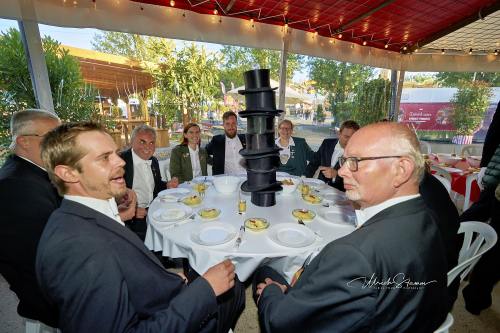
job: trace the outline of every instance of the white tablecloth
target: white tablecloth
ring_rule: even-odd
[[[253,205],[249,194],[242,194],[241,198],[247,200],[247,212],[243,215],[237,214],[238,193],[227,195],[218,193],[213,186],[210,186],[201,205],[192,208],[195,213],[202,208],[218,208],[222,211],[217,221],[232,224],[237,232],[246,219],[252,217],[261,217],[267,219],[272,226],[281,223],[297,223],[297,219],[292,216],[292,210],[296,208],[303,208],[313,210],[318,216],[311,222],[306,222],[307,227],[317,232],[322,237],[317,237],[313,244],[302,248],[295,248],[280,246],[267,237],[268,229],[260,232],[246,231],[239,249],[234,248],[235,239],[217,246],[203,246],[191,241],[191,233],[199,228],[200,224],[211,223],[210,221],[202,221],[198,216],[193,220],[187,220],[184,224],[174,227],[167,223],[157,221],[152,217],[155,211],[167,204],[159,199],[155,199],[149,209],[148,218],[148,226],[145,243],[148,248],[155,251],[161,251],[166,256],[173,258],[188,258],[190,264],[199,274],[203,274],[210,267],[228,258],[234,262],[238,276],[241,281],[247,280],[260,264],[266,264],[271,266],[286,277],[290,281],[292,276],[303,264],[309,255],[313,252],[318,252],[331,241],[344,236],[353,231],[355,227],[353,223],[334,221],[328,221],[321,216],[324,210],[338,210],[346,214],[346,207],[337,207],[333,205],[327,208],[322,205],[315,205],[307,204],[301,197],[297,191],[289,195],[277,194],[275,207],[260,207]],[[321,190],[321,195],[328,192],[342,193],[326,185]],[[354,214],[351,208],[347,215]]]

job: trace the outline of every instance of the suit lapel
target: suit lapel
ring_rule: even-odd
[[[80,216],[91,223],[95,223],[97,227],[99,227],[108,231],[130,243],[156,264],[163,268],[163,267],[156,257],[150,252],[136,235],[113,219],[97,211],[79,203],[69,200],[63,199],[60,209],[63,213]]]

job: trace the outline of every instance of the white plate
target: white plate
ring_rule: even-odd
[[[298,248],[305,247],[312,244],[316,238],[314,232],[310,230],[307,226],[302,225],[293,223],[283,223],[274,226],[269,229],[267,236],[274,242],[279,245],[287,247]]]
[[[310,186],[310,188],[319,190],[320,189],[324,187],[326,185],[322,180],[314,178],[305,178],[304,180],[303,178],[303,183]]]
[[[183,188],[173,188],[171,189],[167,189],[160,192],[159,191],[158,197],[162,200],[166,202],[176,202],[183,197],[184,197],[191,192],[190,190]]]
[[[192,209],[190,207],[183,205],[170,205],[172,206],[163,207],[155,211],[152,215],[153,219],[160,222],[176,222],[188,217],[192,213]]]
[[[228,242],[235,238],[237,235],[235,228],[231,225],[219,222],[214,222],[209,224],[204,224],[197,226],[195,230],[191,234],[191,240],[195,243],[202,245],[209,246],[213,246],[223,244]]]
[[[214,177],[212,176],[198,176],[193,179],[192,182],[197,183],[202,183],[206,182],[211,183],[213,181]]]
[[[326,209],[319,212],[319,216],[325,220],[326,222],[343,224],[356,225],[356,218],[353,212],[343,209]]]

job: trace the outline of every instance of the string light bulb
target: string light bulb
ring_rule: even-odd
[[[496,50],[495,48],[494,55],[497,56],[499,52],[497,48]]]
[[[403,49],[405,52],[407,50],[407,46],[404,46]]]
[[[216,8],[213,10],[213,14],[216,15],[218,14],[218,10]]]
[[[314,35],[315,37],[318,36],[318,31],[314,31]]]
[[[387,42],[384,47],[386,50],[389,46],[389,45]]]
[[[342,39],[343,36],[342,33],[339,33],[338,36],[339,39]]]
[[[173,0],[170,1],[170,6],[173,7],[175,6],[175,1]]]
[[[367,45],[367,41],[365,40],[363,40],[363,44],[362,42],[363,46],[365,46]]]
[[[252,18],[250,19],[251,27],[254,28],[254,19]]]
[[[445,49],[441,49],[441,54],[445,55],[443,54],[445,54]]]
[[[472,47],[471,49],[470,47],[468,54],[471,55],[473,51]]]

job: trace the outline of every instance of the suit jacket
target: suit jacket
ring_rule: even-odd
[[[52,214],[40,240],[36,263],[36,274],[42,290],[60,309],[60,326],[63,332],[160,332],[196,332],[212,329],[215,321],[211,319],[217,311],[217,304],[215,294],[206,280],[202,278],[195,279],[189,286],[185,285],[181,277],[164,269],[160,262],[143,244],[137,236],[114,220],[93,209],[69,200],[63,200],[60,208]]]
[[[225,148],[226,137],[225,134],[220,134],[214,136],[211,141],[207,144],[205,148],[209,156],[212,156],[212,175],[224,174]],[[246,138],[244,134],[237,134],[241,142],[243,149],[247,148],[246,147]]]
[[[315,152],[311,160],[307,166],[305,173],[306,177],[312,177],[315,173],[319,166],[331,166],[331,161],[334,150],[337,143],[339,139],[327,138],[329,139],[324,139],[322,143],[317,152]],[[327,184],[345,192],[343,178],[337,175],[335,179],[327,178],[320,171],[318,178],[323,181],[327,183]],[[341,169],[338,161],[334,167],[335,170]]]
[[[37,166],[15,155],[11,155],[0,170],[0,209],[2,217],[0,219],[0,272],[10,285],[11,289],[15,292],[19,299],[17,311],[21,316],[41,321],[50,326],[57,327],[58,318],[56,307],[52,305],[42,296],[36,280],[35,265],[36,249],[43,230],[50,215],[60,205],[60,198],[50,181],[46,172]]]
[[[132,189],[133,185],[134,173],[134,166],[133,161],[132,152],[131,148],[120,153],[121,158],[126,162],[125,168],[125,174],[124,176],[127,188]],[[152,161],[151,165],[151,169],[153,174],[154,182],[153,198],[156,198],[159,192],[166,189],[166,182],[163,182],[161,178],[161,174],[158,160],[153,155],[150,160]]]
[[[179,179],[179,183],[192,180],[193,178],[193,173],[190,154],[188,146],[183,144],[180,144],[173,149],[171,153],[170,164],[170,173],[172,177],[176,177]],[[205,149],[200,147],[199,150],[199,156],[201,171],[203,176],[207,176],[207,161],[208,157],[207,153]]]
[[[282,164],[281,161],[279,165],[278,171],[286,172],[292,175],[301,176],[305,174],[308,161],[312,159],[314,155],[314,153],[309,146],[304,138],[294,137],[293,138],[295,146],[290,146],[290,156],[286,164]]]
[[[330,243],[312,260],[294,286],[284,295],[276,284],[266,287],[261,296],[258,308],[261,326],[267,332],[433,332],[444,320],[447,314],[446,303],[447,272],[444,246],[435,222],[427,212],[422,198],[416,198],[390,207],[378,213],[358,229],[346,236]],[[413,284],[402,282],[408,278]],[[419,287],[416,283],[428,284]]]

